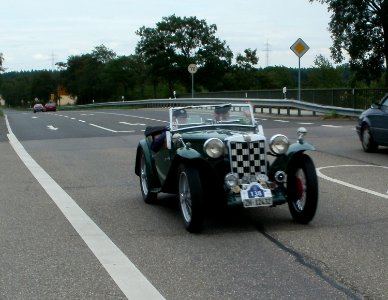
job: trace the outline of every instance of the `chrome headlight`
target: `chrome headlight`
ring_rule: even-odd
[[[204,149],[204,151],[209,157],[214,158],[218,158],[224,154],[225,147],[223,142],[220,139],[216,138],[210,138],[205,142],[203,147]]]
[[[289,141],[287,137],[283,135],[279,134],[278,134],[271,137],[269,145],[270,150],[276,155],[279,155],[284,154],[287,152],[289,145]]]
[[[225,176],[224,181],[227,187],[232,188],[234,186],[238,185],[238,175],[233,173],[229,173]]]

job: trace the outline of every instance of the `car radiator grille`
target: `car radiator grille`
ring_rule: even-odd
[[[237,173],[240,179],[245,176],[253,175],[259,173],[266,174],[265,140],[250,142],[232,142],[229,144],[231,169],[232,173]]]

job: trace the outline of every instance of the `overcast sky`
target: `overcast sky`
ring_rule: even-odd
[[[196,16],[197,18],[206,20],[207,24],[216,24],[218,29],[216,35],[228,45],[235,55],[248,48],[256,49],[259,57],[259,67],[276,66],[298,67],[298,57],[290,50],[290,46],[300,37],[311,49],[301,58],[301,67],[312,67],[314,59],[319,53],[330,59],[329,47],[333,44],[327,27],[331,17],[326,6],[317,2],[311,3],[307,0],[241,0],[237,1],[223,0],[55,0],[1,0],[0,9],[0,51],[4,58],[3,66],[9,71],[52,69],[55,62],[66,62],[69,56],[90,53],[95,47],[103,44],[118,55],[133,55],[139,38],[134,32],[143,26],[152,27],[163,18],[174,14],[180,17]]]

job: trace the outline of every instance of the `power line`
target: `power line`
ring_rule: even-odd
[[[263,51],[267,53],[265,53],[266,59],[266,67],[270,66],[269,65],[269,54],[272,50],[270,48],[270,44],[268,43],[268,39],[267,42],[265,44],[265,49]]]

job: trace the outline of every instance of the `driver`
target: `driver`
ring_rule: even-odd
[[[166,130],[169,130],[166,127],[158,133],[154,135],[153,136],[153,140],[151,144],[151,150],[154,152],[158,152],[161,148],[165,148],[167,147],[166,142]],[[174,110],[172,114],[172,118],[173,124],[186,124],[187,122],[187,113],[185,109],[177,109],[179,110]]]
[[[173,118],[173,123],[178,124],[186,124],[187,122],[187,111],[184,109],[177,109],[179,110],[174,110],[172,114]]]

